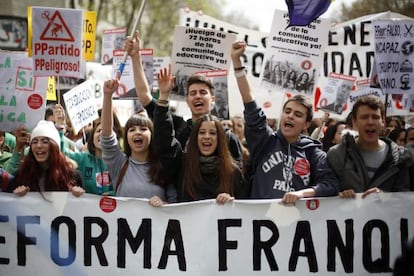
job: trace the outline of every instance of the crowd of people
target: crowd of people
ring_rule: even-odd
[[[193,75],[187,79],[185,97],[192,116],[186,121],[181,117],[174,115],[169,107],[169,98],[175,82],[171,67],[161,69],[158,75],[159,99],[153,98],[145,74],[140,54],[140,38],[137,32],[133,37],[126,37],[125,48],[132,60],[135,89],[138,98],[144,109],[138,110],[121,126],[112,106],[112,96],[120,84],[117,78],[105,81],[103,85],[103,103],[99,119],[85,129],[80,138],[81,144],[68,134],[64,107],[58,104],[47,110],[45,117],[30,133],[22,126],[12,133],[0,132],[1,190],[23,196],[30,191],[40,192],[44,196],[45,191],[68,191],[78,197],[85,193],[107,196],[147,198],[152,206],[158,207],[164,204],[215,198],[218,204],[224,204],[237,199],[281,199],[284,204],[293,204],[301,198],[338,196],[345,198],[355,198],[358,193],[362,193],[362,199],[372,193],[414,191],[414,127],[405,128],[405,122],[399,117],[385,117],[385,106],[377,96],[363,96],[356,101],[346,121],[329,118],[329,113],[323,118],[313,119],[313,107],[309,98],[301,94],[294,95],[284,103],[278,124],[272,119],[267,117],[255,100],[253,90],[246,75],[242,57],[247,46],[243,40],[232,44],[231,57],[237,84],[244,107],[244,116],[235,116],[228,120],[220,120],[210,112],[216,99],[214,86],[210,79],[202,75]]]
[[[306,197],[338,196],[352,199],[359,192],[364,197],[373,192],[396,192],[413,190],[414,168],[414,128],[405,128],[405,122],[399,117],[385,117],[385,107],[378,97],[371,96],[361,97],[354,105],[349,117],[344,121],[329,118],[329,113],[319,121],[314,119],[312,104],[309,98],[301,94],[294,95],[284,103],[282,113],[277,125],[269,119],[254,100],[254,92],[245,73],[242,57],[246,48],[246,43],[240,40],[232,45],[231,56],[238,88],[245,108],[243,116],[235,116],[228,120],[221,120],[212,114],[211,108],[216,100],[214,83],[204,75],[194,75],[188,78],[186,84],[186,100],[192,116],[186,121],[181,117],[172,114],[169,105],[169,98],[175,82],[171,67],[161,69],[158,75],[159,99],[153,98],[145,74],[140,53],[140,38],[137,32],[133,37],[127,37],[124,46],[132,61],[135,91],[144,109],[139,110],[128,119],[125,125],[121,127],[112,107],[112,94],[118,87],[119,81],[115,78],[104,83],[103,105],[99,119],[84,130],[80,143],[66,133],[66,118],[64,108],[58,104],[46,112],[45,117],[29,134],[23,126],[12,133],[0,132],[0,148],[3,179],[1,189],[21,196],[30,191],[70,191],[77,196],[87,193],[127,197],[148,198],[151,205],[158,206],[168,203],[216,198],[218,203],[225,203],[237,199],[266,199],[279,198],[286,204],[294,203],[299,199]]]

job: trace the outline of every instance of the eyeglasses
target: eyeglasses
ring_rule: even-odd
[[[49,141],[50,142],[49,138],[45,138],[37,139],[39,138],[35,138],[31,141],[30,145],[32,146],[35,145],[33,146],[40,145],[45,145],[43,146],[49,145]]]

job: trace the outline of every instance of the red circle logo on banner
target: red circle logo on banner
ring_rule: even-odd
[[[42,106],[43,102],[43,101],[42,97],[38,94],[33,94],[28,97],[27,102],[28,106],[32,109],[38,109]]]
[[[315,199],[310,199],[312,200],[307,200],[306,203],[307,208],[310,210],[314,210],[318,209],[320,203],[319,200]]]
[[[309,70],[312,66],[312,64],[310,60],[304,60],[301,64],[301,68],[305,70]]]
[[[299,158],[301,159],[296,160],[294,165],[295,173],[301,176],[306,175],[310,172],[310,166],[309,161],[303,158]]]
[[[99,205],[102,211],[106,212],[107,213],[113,212],[116,208],[116,200],[112,198],[103,196],[100,200]]]

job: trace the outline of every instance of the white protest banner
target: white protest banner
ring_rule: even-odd
[[[247,42],[247,47],[244,55],[243,56],[243,60],[247,70],[247,75],[254,91],[257,92],[259,88],[259,76],[261,71],[264,53],[268,37],[268,33],[261,32],[254,30],[248,29],[219,20],[207,15],[185,9],[180,9],[180,17],[179,24],[187,27],[204,28],[213,29],[235,34],[238,40],[243,40]],[[271,94],[257,93],[255,95],[257,101],[262,104],[267,115],[278,119],[279,115],[283,99],[283,95],[276,93]],[[244,107],[238,89],[235,77],[231,73],[228,78],[229,106],[230,115],[239,115],[243,114]]]
[[[330,28],[328,45],[325,49],[323,69],[319,78],[314,101],[315,106],[318,106],[321,91],[328,81],[328,76],[331,71],[340,74],[351,75],[356,77],[358,81],[370,78],[372,69],[375,63],[374,58],[375,46],[374,37],[375,31],[373,27],[373,22],[377,20],[404,19],[410,18],[396,13],[388,12],[384,12],[365,16],[335,25]],[[399,108],[400,104],[395,102],[396,107],[396,111],[403,110]],[[348,115],[344,111],[342,117]]]
[[[365,198],[358,194],[355,199],[319,198],[300,200],[294,205],[283,205],[280,200],[236,201],[230,204],[218,205],[213,199],[190,203],[172,204],[157,208],[151,207],[147,200],[103,197],[86,193],[78,199],[66,192],[44,193],[44,198],[37,192],[32,192],[22,198],[12,194],[0,193],[0,275],[42,275],[46,272],[51,275],[119,275],[123,274],[146,275],[274,275],[278,273],[282,275],[356,275],[360,276],[377,275],[391,276],[395,259],[403,253],[405,242],[414,238],[414,193],[410,192],[372,194]]]
[[[126,35],[127,28],[115,28],[113,29],[107,29],[103,31],[102,40],[102,44],[101,63],[104,64],[112,64],[113,60],[113,54],[114,50],[121,50],[123,46]]]
[[[364,80],[369,78],[374,62],[374,34],[372,30],[372,21],[380,19],[411,19],[398,13],[388,12],[372,14],[338,24],[329,28],[328,43],[323,56],[323,61],[314,96],[314,106],[316,107],[319,102],[321,90],[327,83],[329,73],[333,72],[339,74],[351,75],[357,77],[357,80]],[[263,57],[269,34],[243,28],[214,18],[206,15],[191,11],[180,9],[180,25],[190,27],[201,27],[227,31],[236,34],[238,39],[244,39],[248,44],[244,58],[244,62],[249,67],[247,73],[251,82],[254,92],[258,91],[259,83],[259,76],[261,72]],[[256,93],[255,97],[258,101],[262,97],[263,105],[270,106],[270,108],[264,108],[266,114],[272,111],[272,115],[279,119],[284,97],[273,93]],[[235,78],[229,77],[230,114],[242,114],[244,107],[241,101],[236,83]],[[315,108],[315,116],[323,116],[323,112],[319,113]],[[348,114],[344,111],[340,117],[344,117]],[[396,103],[396,109],[400,105]],[[278,98],[274,99],[276,95]]]
[[[194,11],[187,9],[180,9],[179,25],[188,27],[201,28],[212,29],[234,34],[236,35],[237,39],[246,41],[248,47],[257,48],[262,48],[266,47],[266,41],[268,37],[268,33],[261,32],[254,30],[245,28],[219,20],[213,17]],[[259,76],[258,72],[256,77],[260,77]],[[254,62],[248,64],[256,63]]]
[[[123,72],[119,81],[120,82],[119,87],[113,97],[115,99],[134,99],[138,100],[135,88],[132,61],[130,56],[127,56],[125,63]],[[150,90],[152,89],[153,71],[153,49],[148,48],[140,49],[141,60],[145,76],[147,80]],[[113,52],[113,57],[112,72],[113,76],[116,76],[119,70],[120,65],[123,61],[125,51],[118,50]]]
[[[287,28],[289,21],[289,16],[287,12],[276,10],[274,14],[271,32],[269,38],[268,48],[266,49],[263,69],[260,78],[260,84],[263,91],[287,93],[300,93],[308,96],[312,96],[322,63],[323,57],[323,53],[328,41],[328,33],[330,24],[329,20],[320,18],[313,21],[307,27],[300,27],[294,26]]]
[[[183,99],[185,95],[186,83],[187,78],[198,71],[204,71],[227,70],[230,66],[230,52],[232,43],[236,40],[236,35],[211,29],[192,28],[188,28],[181,26],[175,26],[174,37],[171,60],[172,64],[173,72],[176,77],[176,86],[171,95],[179,99]]]
[[[64,100],[67,113],[73,126],[75,133],[78,133],[82,128],[95,120],[99,118],[97,110],[95,103],[95,86],[93,80],[88,80],[70,90],[63,95]]]
[[[31,59],[28,56],[27,52],[7,51],[0,51],[0,105],[1,109],[0,118],[0,129],[7,131],[14,131],[18,126],[24,125],[31,130],[37,125],[38,121],[44,118],[46,105],[46,92],[48,88],[48,77],[34,77]]]
[[[380,86],[387,94],[409,93],[414,94],[414,75],[413,71],[414,57],[414,29],[414,20],[377,20],[372,24],[375,31],[374,40],[375,38],[375,60]]]
[[[34,76],[65,76],[83,78],[85,69],[82,63],[82,35],[83,11],[74,9],[64,9],[44,7],[32,7],[32,26],[33,34],[32,43]]]
[[[318,107],[325,111],[335,113],[340,115],[343,111],[347,109],[347,105],[348,99],[355,82],[356,77],[344,75],[339,74],[331,73],[326,87],[324,89],[321,94],[321,99]]]
[[[174,33],[174,38],[171,61],[172,60],[173,71],[180,69],[191,73],[198,70],[215,70],[228,69],[230,65],[230,51],[232,43],[236,40],[236,35],[210,29],[192,28],[188,28],[180,26],[176,26]]]

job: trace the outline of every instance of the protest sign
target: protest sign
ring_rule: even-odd
[[[101,63],[104,64],[112,64],[113,60],[113,54],[114,50],[121,50],[123,46],[126,35],[126,28],[115,28],[113,29],[107,29],[103,31],[102,40],[102,44]]]
[[[95,45],[96,25],[97,27],[96,18],[96,12],[94,11],[85,11],[84,14],[84,18],[83,25],[82,29],[83,35],[82,43],[83,57],[85,61],[93,61],[95,58]]]
[[[374,61],[374,54],[375,48],[374,37],[374,33],[372,29],[372,21],[382,19],[411,19],[398,13],[386,12],[369,15],[347,21],[330,27],[328,37],[328,42],[324,52],[320,72],[313,99],[315,110],[315,117],[323,116],[323,112],[318,112],[316,108],[319,104],[321,89],[326,86],[328,79],[329,73],[333,72],[339,74],[351,75],[357,78],[357,81],[369,79]],[[203,27],[226,31],[237,35],[237,39],[244,39],[248,45],[245,56],[243,56],[244,64],[247,65],[247,74],[253,88],[253,92],[258,92],[260,86],[259,77],[263,66],[262,65],[265,48],[269,43],[268,38],[269,34],[253,30],[246,29],[214,18],[209,16],[192,11],[182,9],[180,12],[180,25],[190,27]],[[255,93],[255,97],[264,109],[267,115],[270,115],[276,118],[280,116],[284,97],[278,93],[265,93],[262,91],[259,93]],[[244,107],[239,94],[235,78],[230,75],[228,84],[230,101],[230,115],[242,114]],[[395,111],[401,113],[403,106],[395,102]],[[348,112],[343,112],[341,117],[345,118]]]
[[[373,22],[375,46],[375,62],[380,85],[383,90],[388,94],[409,93],[414,94],[414,85],[413,87],[414,75],[413,71],[414,65],[414,31],[412,31],[414,24],[414,20],[400,20],[396,21],[386,20],[377,20]]]
[[[87,194],[77,198],[66,192],[48,192],[41,195],[37,192],[31,192],[23,198],[0,192],[0,275],[50,274],[55,275],[118,275],[122,274],[169,275],[270,275],[278,274],[299,276],[313,274],[322,275],[356,275],[360,276],[377,275],[391,276],[395,260],[405,250],[405,241],[413,239],[414,229],[414,194],[410,192],[369,194],[365,199],[358,193],[355,199],[329,198],[312,198],[300,200],[294,205],[283,205],[280,200],[237,200],[232,204],[218,205],[214,200],[205,200],[189,203],[171,204],[155,209],[144,199],[103,197]]]
[[[135,88],[134,75],[131,57],[128,55],[125,63],[123,72],[119,81],[119,87],[113,97],[115,99],[133,99],[138,100],[137,94]],[[153,49],[148,49],[144,48],[140,50],[141,60],[145,76],[147,80],[149,87],[150,91],[152,90],[153,72]],[[123,61],[125,53],[125,51],[118,50],[113,52],[113,56],[112,73],[114,77],[118,74],[120,65]]]
[[[264,64],[260,78],[260,84],[263,91],[287,93],[299,93],[312,97],[323,60],[323,53],[328,41],[328,34],[330,22],[326,19],[315,19],[308,26],[302,27],[293,26],[286,28],[289,23],[289,17],[287,13],[283,11],[276,10],[274,16],[268,46],[265,53]]]
[[[356,77],[331,73],[326,87],[322,90],[318,108],[320,108],[326,111],[335,113],[340,115],[347,108],[347,104],[349,96],[354,85]]]
[[[97,110],[95,103],[95,86],[92,80],[88,80],[67,92],[63,96],[64,101],[66,110],[71,122],[74,129],[75,133],[78,133],[82,128],[95,120],[99,118]]]
[[[228,70],[217,70],[219,71],[214,71],[196,72],[196,74],[203,74],[210,79],[214,88],[214,92],[215,100],[214,105],[211,110],[211,115],[213,115],[220,119],[229,119],[228,86],[227,87]]]
[[[80,78],[84,76],[84,67],[82,64],[82,33],[83,11],[74,9],[65,9],[42,7],[32,7],[31,15],[32,17],[32,32],[33,72],[34,76],[63,76],[76,77]]]
[[[192,28],[188,28],[181,26],[176,26],[175,30],[171,60],[174,75],[176,76],[175,81],[175,86],[171,94],[172,99],[177,99],[184,100],[186,93],[186,82],[188,78],[196,72],[203,71],[227,70],[230,66],[230,52],[232,43],[235,41],[236,35],[211,29]]]
[[[7,131],[13,131],[23,124],[30,130],[36,126],[38,121],[44,118],[46,103],[46,92],[48,88],[48,77],[34,77],[33,72],[32,63],[26,52],[14,52],[0,51],[0,129]]]

